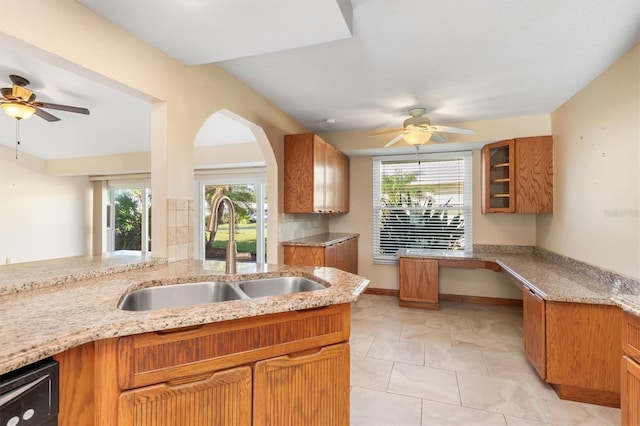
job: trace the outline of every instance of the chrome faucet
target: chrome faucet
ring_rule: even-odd
[[[235,231],[235,213],[232,201],[227,195],[217,194],[212,200],[212,209],[211,218],[209,222],[208,231],[212,232],[216,232],[218,227],[218,213],[220,204],[222,203],[226,204],[229,212],[229,237],[226,252],[226,260],[225,273],[230,274],[236,274],[236,254]]]

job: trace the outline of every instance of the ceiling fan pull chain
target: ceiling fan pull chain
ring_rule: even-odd
[[[16,157],[14,158],[18,159],[18,147],[20,144],[19,138],[20,132],[20,119],[16,119]]]

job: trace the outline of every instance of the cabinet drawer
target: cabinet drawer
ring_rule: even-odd
[[[118,340],[118,380],[122,390],[168,381],[176,377],[186,377],[250,363],[266,358],[345,341],[349,339],[350,313],[350,304],[341,304],[321,308],[268,315],[209,324],[192,328],[177,329],[166,332],[156,332],[124,337]]]
[[[640,318],[625,312],[623,316],[622,337],[622,343],[623,351],[640,363]]]

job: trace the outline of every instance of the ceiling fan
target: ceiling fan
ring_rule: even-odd
[[[476,131],[448,126],[432,125],[428,117],[424,116],[426,109],[422,107],[415,107],[408,110],[408,112],[411,117],[405,120],[402,128],[389,129],[371,133],[369,136],[373,136],[388,133],[397,132],[401,132],[400,134],[389,141],[384,147],[390,147],[402,139],[404,139],[408,144],[416,146],[421,145],[430,140],[439,143],[445,142],[445,139],[436,132],[449,133],[472,134]]]
[[[49,122],[59,121],[59,118],[42,109],[44,108],[89,115],[89,110],[84,108],[36,101],[36,94],[25,87],[30,84],[29,80],[23,77],[15,75],[10,75],[13,86],[9,88],[0,88],[0,105],[5,112],[12,117],[18,120],[31,117],[34,114]]]

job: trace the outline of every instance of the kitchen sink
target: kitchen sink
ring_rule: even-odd
[[[118,305],[119,309],[131,311],[140,311],[187,306],[198,304],[236,300],[242,299],[244,295],[238,291],[236,287],[228,283],[212,282],[195,283],[157,286],[133,291],[125,295]]]
[[[130,311],[142,311],[181,307],[194,305],[279,295],[325,289],[326,287],[314,281],[301,277],[277,277],[236,282],[204,282],[168,285],[161,285],[132,291],[124,295],[118,304],[118,309]]]
[[[312,291],[324,289],[325,287],[314,281],[301,277],[278,277],[276,278],[270,278],[241,282],[237,284],[240,289],[251,298],[287,294],[308,291]]]

